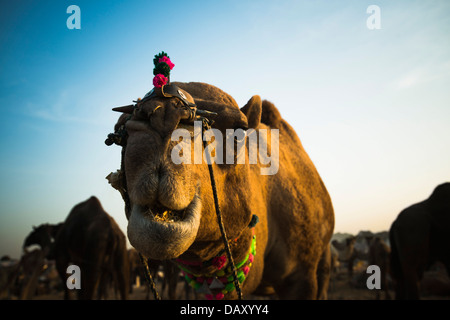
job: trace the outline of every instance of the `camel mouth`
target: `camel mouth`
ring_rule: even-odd
[[[131,245],[148,258],[160,260],[166,260],[176,258],[188,249],[195,239],[200,225],[201,209],[201,199],[198,192],[197,192],[187,207],[181,210],[174,210],[166,207],[158,203],[151,206],[142,206],[134,204],[131,211],[127,229],[128,237]]]
[[[141,211],[146,215],[150,215],[155,221],[160,222],[174,223],[175,222],[182,221],[185,217],[189,207],[193,203],[192,203],[182,210],[173,210],[159,203],[156,204],[150,208],[149,206],[142,207]]]

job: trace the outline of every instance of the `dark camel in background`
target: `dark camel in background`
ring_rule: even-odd
[[[128,299],[129,289],[129,264],[125,236],[115,221],[103,209],[99,200],[94,196],[75,206],[69,214],[55,239],[55,251],[56,267],[64,284],[65,292],[65,299],[69,299],[69,292],[66,285],[67,273],[67,267],[72,264],[79,266],[81,271],[81,289],[77,291],[79,299],[96,299],[106,294],[107,284],[111,282],[115,284],[122,299]]]
[[[448,275],[450,275],[450,243],[449,239],[450,229],[450,183],[446,182],[436,187],[428,199],[413,205],[403,210],[392,224],[390,230],[391,256],[391,263],[392,273],[395,283],[396,299],[420,299],[420,290],[419,285],[424,273],[434,262],[439,261],[445,265]]]
[[[377,265],[380,269],[380,276],[381,288],[385,293],[385,299],[391,299],[389,291],[389,281],[388,276],[390,273],[390,258],[391,248],[379,237],[375,236],[373,237],[365,237],[369,247],[368,260],[368,265]],[[380,300],[380,290],[376,290],[376,298]]]

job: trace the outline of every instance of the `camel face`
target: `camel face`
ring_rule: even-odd
[[[23,244],[23,248],[26,249],[26,247],[36,244],[41,245],[39,246],[44,247],[45,244],[50,243],[49,235],[49,231],[46,231],[49,229],[48,225],[42,225],[38,227],[33,227],[33,232],[30,233],[25,239]]]
[[[171,161],[171,151],[174,146],[170,139],[172,131],[176,129],[180,118],[177,108],[177,100],[173,99],[153,99],[144,103],[126,124],[128,136],[125,158],[126,178],[131,204],[131,210],[127,232],[132,245],[148,257],[169,259],[177,257],[191,245],[197,234],[200,222],[201,204],[199,177],[195,169],[183,164],[177,165]]]
[[[193,125],[180,124],[181,111],[179,98],[156,98],[143,102],[125,124],[128,135],[124,161],[127,185],[131,204],[131,208],[127,233],[131,244],[139,251],[148,257],[161,260],[176,258],[188,249],[197,237],[206,240],[216,240],[218,232],[211,190],[211,183],[207,163],[194,159],[198,149],[202,150],[202,138],[195,135]],[[246,117],[237,106],[223,105],[214,109],[220,119],[215,130],[224,131],[236,125],[240,128],[246,126]],[[191,151],[192,161],[178,163],[173,161],[174,148],[179,147],[180,141],[174,141],[172,133],[180,127],[190,132],[189,141],[183,141]],[[247,166],[225,165],[215,168],[217,177],[242,172],[242,179],[245,179]],[[237,226],[242,230],[251,218],[249,213],[244,211]],[[219,146],[225,149],[226,143],[222,140]],[[218,149],[214,152],[225,154],[225,150]]]

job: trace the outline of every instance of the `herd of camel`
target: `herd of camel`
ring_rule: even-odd
[[[412,205],[402,211],[391,225],[387,241],[378,236],[363,236],[368,248],[367,252],[358,251],[355,247],[356,237],[349,237],[341,242],[333,240],[332,245],[334,261],[345,261],[350,276],[353,271],[353,261],[360,259],[365,259],[369,265],[376,265],[380,267],[381,287],[385,292],[386,299],[390,299],[388,279],[392,279],[396,299],[417,299],[421,298],[420,286],[425,272],[432,267],[443,268],[443,272],[446,276],[445,283],[438,290],[440,295],[450,296],[450,285],[447,279],[450,274],[450,243],[447,236],[450,229],[450,183],[444,183],[436,187],[428,199]],[[379,290],[376,296],[379,297]]]
[[[21,300],[33,299],[40,291],[38,287],[40,283],[44,282],[44,292],[55,290],[64,290],[64,299],[72,299],[77,298],[81,300],[108,299],[112,290],[115,296],[125,300],[129,299],[130,294],[136,281],[145,281],[145,271],[137,251],[133,248],[127,249],[126,238],[115,221],[103,208],[99,200],[94,196],[73,208],[64,222],[57,224],[51,224],[45,223],[35,227],[25,239],[23,245],[23,254],[20,261],[13,261],[7,256],[2,257],[0,273],[0,299],[10,299],[14,297]],[[179,271],[175,265],[166,261],[147,260],[149,271],[152,276],[156,277],[160,269],[164,269],[163,289],[167,287],[168,296],[171,300],[176,298],[176,287],[179,277]],[[70,290],[66,284],[69,275],[68,265],[78,265],[82,271],[80,290]],[[55,277],[49,274],[55,269],[61,281],[55,283]],[[192,292],[186,290],[187,297]],[[151,296],[148,289],[147,299]]]
[[[46,261],[53,261],[63,285],[66,300],[73,295],[66,284],[68,265],[77,265],[81,271],[81,289],[76,290],[79,299],[103,299],[112,286],[122,299],[128,299],[135,261],[127,251],[126,239],[141,254],[140,258],[155,270],[164,262],[165,281],[178,280],[178,270],[172,271],[170,262],[175,260],[185,273],[186,280],[208,299],[239,299],[243,296],[269,294],[281,300],[327,299],[332,267],[331,250],[335,219],[331,198],[317,170],[292,126],[283,117],[275,105],[255,94],[241,108],[233,97],[215,86],[199,82],[174,82],[161,86],[156,86],[135,104],[114,108],[120,115],[105,144],[121,146],[121,164],[116,173],[107,177],[110,184],[121,193],[128,222],[126,238],[115,222],[105,211],[97,198],[93,197],[74,206],[64,222],[57,225],[44,224],[34,229],[24,242],[25,253],[18,266],[10,266],[8,275],[1,274],[0,298],[8,297],[10,289],[22,280],[19,298],[31,299]],[[443,183],[435,188],[430,197],[403,210],[392,224],[389,233],[390,253],[378,239],[371,239],[370,263],[379,265],[384,280],[388,272],[395,283],[395,299],[420,299],[419,283],[425,270],[435,261],[441,261],[450,275],[450,183]],[[225,154],[250,161],[220,163],[202,162],[202,149],[207,161]],[[173,161],[173,154],[194,159],[195,164]],[[247,142],[254,131],[259,131],[257,144]],[[265,171],[272,164],[278,169],[275,174]],[[168,57],[159,61],[155,55],[154,64],[160,66]],[[40,250],[28,251],[29,245],[38,245]],[[173,132],[184,133],[173,141]],[[209,138],[207,132],[221,133]],[[195,127],[200,122],[200,133]],[[197,165],[196,154],[200,155]]]
[[[65,221],[56,225],[44,224],[37,227],[26,237],[23,245],[24,253],[19,263],[6,269],[7,260],[3,258],[0,299],[7,299],[14,295],[21,299],[33,299],[36,293],[38,282],[48,261],[53,261],[63,284],[68,277],[67,268],[69,264],[78,265],[83,272],[81,279],[82,290],[76,290],[79,299],[100,299],[108,297],[108,290],[112,287],[121,299],[128,299],[134,282],[137,276],[144,280],[144,271],[136,250],[127,248],[125,236],[112,217],[105,212],[99,200],[95,196],[73,207]],[[450,245],[445,237],[450,228],[449,217],[450,182],[437,187],[429,198],[403,210],[392,224],[389,234],[389,245],[378,236],[365,236],[369,249],[364,258],[371,265],[379,265],[381,272],[381,288],[386,290],[388,277],[394,279],[395,299],[420,299],[420,281],[424,273],[434,262],[441,261],[450,275]],[[332,267],[337,260],[346,263],[350,276],[353,271],[353,262],[360,258],[355,246],[356,237],[349,237],[341,241],[332,240]],[[155,275],[160,267],[164,270],[164,283],[168,288],[168,298],[176,299],[176,286],[179,279],[179,271],[176,266],[168,261],[149,260],[148,264],[151,274]],[[64,284],[65,300],[73,297]],[[31,245],[39,245],[39,249],[28,251]],[[389,291],[385,290],[386,298],[390,299]]]

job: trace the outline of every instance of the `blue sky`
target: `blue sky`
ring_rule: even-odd
[[[151,89],[153,56],[162,50],[168,52],[175,65],[170,80],[206,82],[217,86],[232,95],[242,107],[254,93],[275,103],[284,118],[294,127],[327,186],[335,206],[336,232],[380,231],[388,229],[400,210],[429,196],[435,186],[450,179],[450,40],[450,3],[446,1],[184,1],[21,1],[0,1],[0,134],[0,255],[19,256],[21,243],[34,224],[62,222],[73,206],[95,194],[125,232],[126,220],[120,195],[108,185],[105,176],[119,167],[120,149],[116,146],[106,147],[103,142],[115,123],[117,115],[111,111],[112,107],[128,104]],[[68,5],[77,4],[81,10],[81,30],[69,30],[66,25]],[[366,25],[368,5],[377,4],[381,10],[381,30],[369,30]]]

